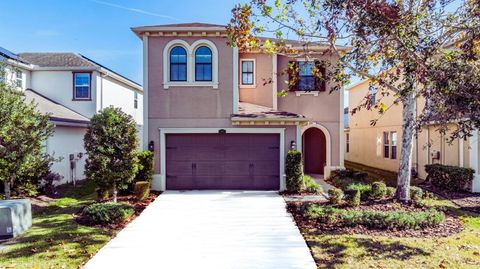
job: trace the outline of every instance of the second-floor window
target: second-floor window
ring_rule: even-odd
[[[323,76],[325,76],[325,68],[322,67],[320,61],[299,61],[295,62],[289,62],[289,85],[290,91],[326,91],[326,85]]]
[[[195,81],[212,81],[212,52],[209,47],[204,46],[202,46],[195,50]]]
[[[23,72],[19,70],[20,71],[16,71],[15,84],[17,87],[22,88],[23,84]]]
[[[91,97],[91,73],[74,73],[74,100],[89,100]]]
[[[187,54],[186,50],[183,47],[179,46],[175,46],[170,52],[170,81],[187,81]]]
[[[254,85],[255,81],[254,74],[254,61],[252,60],[242,60],[241,63],[241,71],[242,77],[241,79],[242,85]]]
[[[134,109],[138,109],[138,93],[136,92],[134,92]]]
[[[299,62],[299,66],[298,85],[298,90],[303,91],[314,91],[316,88],[316,78],[313,73],[314,68],[316,63],[312,62],[308,62],[302,61],[304,62]]]

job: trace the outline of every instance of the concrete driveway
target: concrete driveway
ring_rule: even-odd
[[[167,192],[158,198],[136,219],[124,229],[95,255],[83,268],[89,269],[120,268],[221,268],[276,268],[316,268],[314,261],[304,240],[290,215],[286,212],[284,199],[275,192],[212,191]]]

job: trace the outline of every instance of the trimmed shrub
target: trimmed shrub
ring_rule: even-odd
[[[132,206],[128,204],[124,203],[115,203],[110,202],[106,203],[98,203],[88,206],[84,209],[82,213],[84,217],[88,219],[92,224],[99,224],[103,225],[110,224],[116,224],[121,223],[127,220],[134,214],[134,210]]]
[[[411,186],[410,189],[410,196],[412,201],[420,201],[423,197],[423,190],[421,188],[413,186]]]
[[[377,200],[382,199],[385,197],[387,190],[386,184],[383,182],[378,181],[371,184],[371,186],[370,199]]]
[[[144,181],[139,181],[135,183],[134,188],[134,194],[138,200],[143,200],[147,198],[149,196],[150,192],[150,182]]]
[[[322,223],[350,226],[361,225],[373,229],[392,229],[396,230],[419,229],[437,226],[445,220],[445,213],[433,209],[417,212],[396,211],[384,212],[368,210],[363,211],[354,209],[346,210],[339,209],[328,206],[310,205],[304,213],[304,216]]]
[[[298,192],[302,190],[304,186],[303,177],[302,155],[301,152],[294,150],[289,150],[286,159],[286,169],[285,167],[287,191],[292,192]]]
[[[307,209],[304,214],[308,218],[317,220],[318,222],[330,224],[338,222],[340,219],[341,210],[328,206],[323,207],[323,206],[312,205],[307,207]]]
[[[343,196],[343,192],[341,189],[335,188],[333,188],[328,190],[329,201],[333,204],[340,204],[341,201]]]
[[[306,191],[310,193],[319,194],[323,192],[323,190],[322,186],[314,181],[314,179],[307,175],[305,175],[304,178],[305,187]]]
[[[350,189],[352,190],[347,190],[345,193],[345,195],[348,205],[353,207],[357,207],[360,205],[361,199],[361,193],[360,191],[355,189]]]
[[[384,195],[388,198],[393,198],[395,196],[396,192],[396,188],[392,187],[387,187],[386,190],[386,195]]]
[[[359,183],[352,183],[354,184],[350,184],[347,188],[347,190],[357,190],[361,193],[360,194],[362,200],[366,200],[369,198],[371,190],[371,185],[367,184]]]
[[[453,166],[449,166],[438,164],[432,164],[424,166],[428,175],[426,179],[434,185],[441,188],[452,191],[470,191],[472,186],[474,170],[469,168],[465,168]]]
[[[154,153],[148,150],[144,150],[146,151],[139,152],[137,155],[138,162],[137,165],[138,170],[135,179],[136,182],[141,181],[145,181],[150,183],[153,181],[154,169]]]

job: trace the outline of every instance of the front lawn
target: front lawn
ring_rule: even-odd
[[[16,240],[0,244],[0,268],[77,268],[84,263],[93,255],[115,235],[118,229],[110,229],[91,227],[80,225],[74,220],[74,214],[78,213],[81,209],[95,201],[95,195],[94,188],[90,183],[76,189],[66,191],[65,197],[57,199],[50,205],[34,212],[32,228]]]
[[[429,199],[422,202],[437,209],[447,210],[458,217],[464,225],[464,231],[447,237],[404,237],[357,234],[321,232],[313,228],[303,228],[302,232],[319,267],[350,268],[479,268],[480,264],[480,215],[464,212],[448,200],[433,200]]]

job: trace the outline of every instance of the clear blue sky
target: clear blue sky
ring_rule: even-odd
[[[188,22],[201,22],[221,24],[227,24],[231,15],[230,11],[239,0],[131,0],[0,0],[1,11],[0,20],[0,46],[17,53],[22,52],[73,52],[80,53],[140,83],[142,82],[142,41],[131,32],[130,27],[148,25]]]

